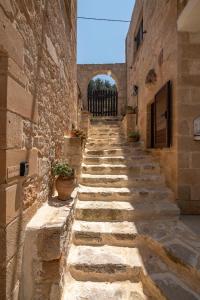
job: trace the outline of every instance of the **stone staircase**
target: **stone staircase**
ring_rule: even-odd
[[[90,129],[89,135],[83,159],[82,170],[75,212],[75,220],[73,225],[72,242],[67,262],[69,271],[66,275],[66,283],[63,300],[145,300],[149,299],[188,300],[195,300],[200,299],[200,242],[192,232],[179,221],[179,210],[174,201],[174,196],[172,192],[165,184],[165,178],[161,173],[159,164],[144,150],[141,143],[132,144],[127,142],[121,131],[120,121],[116,119],[94,122]]]

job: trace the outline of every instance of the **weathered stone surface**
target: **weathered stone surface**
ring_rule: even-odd
[[[70,165],[75,169],[76,176],[78,176],[79,178],[81,165],[82,159],[82,155],[83,143],[79,137],[66,137],[65,135],[64,140],[64,155],[65,159],[68,163]]]
[[[78,65],[78,83],[81,91],[82,97],[83,108],[86,109],[88,108],[87,101],[87,90],[89,82],[93,77],[97,75],[106,74],[111,71],[111,75],[116,82],[117,87],[118,91],[118,111],[119,115],[125,111],[126,95],[126,79],[125,81],[126,75],[126,64],[122,63],[117,63],[115,64],[83,64]]]
[[[143,270],[143,265],[137,248],[126,248],[107,246],[98,247],[82,246],[78,246],[74,247],[72,246],[70,250],[68,261],[70,271],[72,275],[76,280],[103,281],[114,282],[112,281],[132,280],[136,282],[140,281],[140,277]]]
[[[0,39],[1,41],[0,50],[4,52],[4,51],[8,53],[8,55],[14,59],[17,64],[21,67],[23,66],[24,45],[24,44],[23,40],[20,34],[11,23],[9,19],[7,18],[6,17],[2,9],[0,11],[1,28],[2,28],[0,32]]]
[[[64,159],[64,134],[72,129],[72,124],[77,127],[80,104],[77,108],[77,87],[76,46],[76,1],[72,1],[72,6],[68,12],[65,1],[52,1],[45,4],[41,1],[20,1],[0,0],[0,141],[0,182],[1,186],[0,223],[4,231],[1,241],[2,252],[1,256],[9,267],[11,260],[19,262],[19,269],[22,259],[22,252],[18,253],[18,248],[23,246],[24,238],[24,228],[42,202],[47,201],[52,192],[52,181],[51,166],[54,161]],[[8,300],[14,299],[16,292],[16,287],[14,279],[16,269],[12,268],[8,275],[7,281],[13,283],[8,285]],[[36,291],[35,299],[49,299],[51,291],[51,284],[41,284]],[[20,161],[29,161],[29,175],[25,177],[19,177]],[[50,256],[60,258],[59,250],[53,249]],[[4,279],[4,283],[1,287],[2,295],[5,294],[6,284]],[[15,193],[15,185],[20,186],[19,192]],[[0,274],[7,269],[5,265],[0,270]],[[21,285],[21,278],[19,277],[19,285]],[[44,253],[48,250],[44,246]],[[32,253],[32,249],[28,249],[29,253]],[[70,12],[70,16],[66,15]]]
[[[82,166],[82,173],[88,174],[90,173],[98,175],[104,174],[113,175],[123,175],[128,174],[132,175],[141,174],[150,174],[148,173],[154,174],[158,174],[160,173],[160,169],[158,164],[154,163],[138,164],[132,164],[128,165],[124,164],[115,165],[109,164],[91,165],[87,165],[83,163]]]
[[[144,2],[140,0],[136,2],[126,40],[127,83],[127,106],[137,107],[138,113],[137,124],[137,128],[140,132],[142,141],[143,139],[146,147],[150,147],[149,143],[151,131],[149,127],[149,118],[148,107],[154,100],[157,93],[166,82],[170,79],[173,83],[172,101],[173,111],[173,129],[172,133],[173,137],[173,145],[169,148],[153,149],[152,151],[161,163],[162,168],[166,176],[168,184],[176,191],[177,180],[175,176],[177,169],[177,142],[176,138],[177,134],[177,121],[178,115],[177,105],[178,97],[176,92],[177,72],[177,42],[178,37],[177,30],[177,5],[173,0],[165,1],[146,1]],[[137,34],[139,26],[141,23],[143,17],[143,26],[144,32],[148,31],[148,35],[144,33],[140,46],[137,50],[135,38]],[[151,69],[155,70],[157,77],[157,81],[149,85],[145,84],[147,74]],[[139,86],[139,91],[138,95],[133,96],[133,85]],[[132,125],[136,127],[136,117]]]
[[[104,163],[123,164],[127,162],[132,160],[133,161],[137,159],[138,161],[149,162],[150,160],[149,156],[145,155],[146,154],[138,156],[133,154],[133,155],[126,157],[124,155],[122,156],[104,156],[100,157],[96,156],[84,156],[83,159],[84,163],[91,164],[100,164]]]
[[[108,223],[100,222],[94,222],[80,221],[76,220],[73,226],[73,242],[78,245],[103,245],[128,246],[132,247],[136,244],[138,236],[138,232],[136,224],[127,221],[123,222],[106,222]]]
[[[38,248],[38,255],[40,259],[46,261],[59,259],[61,255],[62,251],[61,237],[62,231],[62,227],[43,227],[38,234],[38,238],[37,242]]]
[[[84,299],[91,300],[106,300],[104,299],[111,300],[146,300],[147,298],[143,293],[143,289],[141,283],[132,283],[128,282],[116,283],[109,283],[87,282],[72,282],[65,291],[65,295],[63,300],[80,300]]]
[[[178,280],[175,276],[169,275],[159,275],[161,276],[156,276],[155,281],[163,293],[164,294],[170,299],[175,300],[175,299],[192,300],[197,300],[199,299],[199,295],[198,295]]]
[[[130,176],[129,171],[130,164],[125,160],[123,164],[116,164],[115,160],[108,163],[94,164],[85,160],[89,157],[97,159],[106,153],[108,158],[116,158],[112,150],[103,149],[86,149],[82,167],[81,184],[78,189],[78,200],[76,204],[75,215],[76,219],[73,225],[73,242],[68,259],[68,268],[73,279],[66,277],[65,282],[65,287],[63,299],[79,299],[84,298],[92,300],[96,297],[104,299],[154,299],[158,300],[183,298],[184,299],[200,299],[195,296],[200,294],[199,283],[199,255],[200,243],[192,232],[178,220],[180,211],[173,200],[175,195],[165,186],[163,178],[155,175],[155,169],[152,169],[153,163],[151,156],[148,157],[149,163],[136,159],[145,153],[141,150],[135,153],[135,159],[133,166],[143,170],[147,169],[148,175],[138,176]],[[133,292],[133,284],[125,280],[133,282],[142,281],[145,295],[140,293],[139,285]],[[135,180],[143,181],[144,187],[135,187]],[[130,188],[123,187],[123,180],[129,180]],[[151,178],[150,183],[146,182],[144,178]],[[160,174],[160,168],[156,168],[156,174]],[[124,291],[120,288],[128,284]]]
[[[189,266],[195,267],[197,264],[198,253],[196,253],[188,246],[182,243],[178,240],[173,240],[168,243],[166,243],[165,247],[166,251],[176,260],[178,260],[180,261],[184,264],[191,265]]]
[[[29,93],[22,87],[12,78],[9,75],[8,79],[7,92],[7,109],[8,109],[13,112],[18,114],[22,117],[26,119],[26,118],[32,121],[32,122],[36,122],[38,117],[37,104],[33,101],[35,101],[32,95]]]
[[[78,220],[97,221],[121,221],[119,220],[128,221],[132,221],[140,219],[147,219],[152,218],[156,219],[163,218],[178,218],[179,214],[179,210],[176,205],[169,201],[164,200],[160,202],[156,201],[150,201],[139,203],[134,203],[115,201],[110,202],[102,201],[78,201],[76,207],[76,217]]]
[[[78,192],[79,200],[94,201],[100,200],[121,201],[131,201],[150,200],[154,200],[173,199],[173,193],[168,189],[164,187],[165,188],[160,188],[156,187],[152,188],[123,188],[115,187],[117,188],[108,187],[110,188],[104,187],[98,187],[80,186],[78,190]]]
[[[18,115],[8,112],[7,113],[4,111],[0,111],[0,120],[1,124],[0,139],[0,147],[1,149],[14,148],[20,148],[22,145],[22,120]]]
[[[14,184],[14,185],[2,187],[0,190],[0,200],[1,198],[0,205],[0,224],[2,224],[4,225],[10,222],[16,217],[19,212],[19,201],[18,197],[20,197],[20,189],[18,185],[16,184]]]
[[[86,174],[82,174],[80,179],[80,183],[83,185],[87,186],[104,187],[134,187],[146,187],[146,188],[159,186],[160,188],[164,187],[164,177],[161,175],[153,175],[155,174],[147,175],[138,175],[134,176],[126,175],[106,175]]]
[[[69,203],[65,202],[61,203],[55,199],[48,204],[44,204],[37,212],[30,222],[28,223],[25,234],[24,252],[22,272],[22,286],[21,290],[22,294],[22,299],[26,300],[31,299],[34,297],[53,297],[56,293],[57,297],[63,292],[60,284],[65,268],[65,262],[63,258],[68,253],[69,241],[72,219],[73,221],[73,202]]]

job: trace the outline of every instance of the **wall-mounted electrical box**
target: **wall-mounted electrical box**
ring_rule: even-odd
[[[194,124],[193,128],[194,132],[194,140],[199,140],[200,142],[200,117],[198,117],[194,119]]]
[[[20,176],[27,176],[29,172],[29,163],[26,161],[22,161],[20,164]]]

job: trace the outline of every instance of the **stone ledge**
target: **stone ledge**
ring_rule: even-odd
[[[40,286],[46,287],[47,282],[49,291],[56,283],[58,286],[62,279],[62,275],[65,268],[65,259],[62,259],[67,255],[71,233],[71,226],[73,221],[74,211],[73,212],[76,195],[76,188],[72,194],[72,201],[60,201],[55,197],[51,199],[40,208],[28,224],[26,230],[24,248],[22,273],[23,281],[22,279],[23,285],[20,299],[28,300],[42,296],[39,294],[42,289],[38,288]],[[58,294],[63,293],[59,289]],[[54,300],[59,299],[59,296]]]

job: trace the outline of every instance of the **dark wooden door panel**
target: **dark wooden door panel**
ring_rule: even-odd
[[[165,86],[161,88],[159,92],[155,95],[154,113],[155,125],[154,123],[155,128],[154,133],[154,147],[157,148],[169,147],[171,144],[171,125],[172,121],[171,116],[171,84],[169,81]]]

